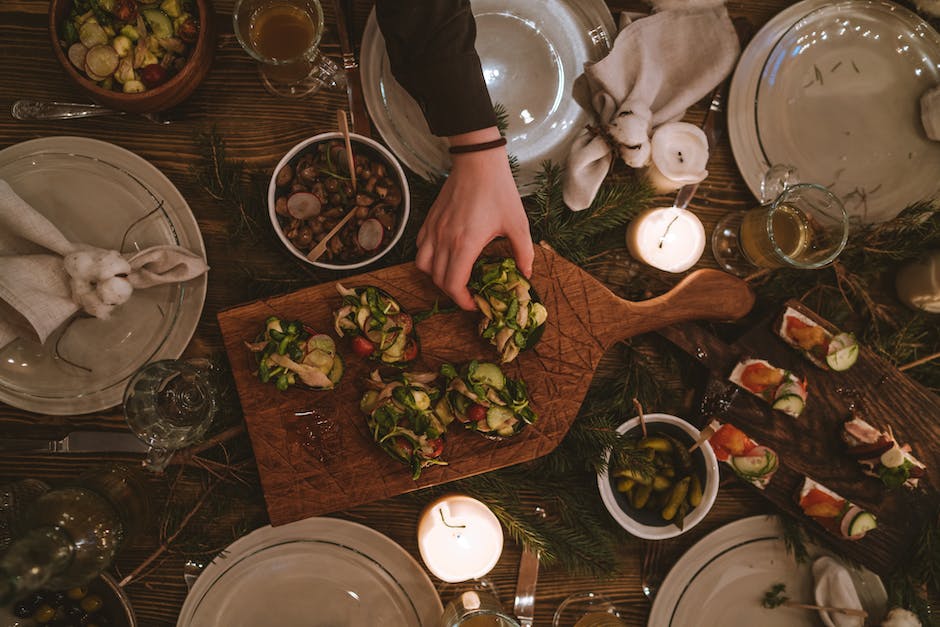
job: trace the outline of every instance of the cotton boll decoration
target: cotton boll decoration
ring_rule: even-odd
[[[102,302],[108,305],[115,306],[122,304],[128,300],[133,292],[133,288],[130,282],[125,278],[119,276],[115,276],[98,283],[96,291]]]
[[[630,166],[636,168],[644,167],[649,163],[651,151],[650,142],[651,120],[652,114],[648,106],[627,99],[607,127],[607,131],[610,136],[618,145],[618,152],[625,163]]]

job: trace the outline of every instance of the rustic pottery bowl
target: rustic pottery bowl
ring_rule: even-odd
[[[367,147],[373,152],[379,155],[394,174],[392,178],[397,179],[401,188],[402,198],[400,218],[392,236],[370,255],[356,261],[331,263],[326,261],[311,261],[307,258],[306,253],[298,248],[289,240],[282,227],[275,209],[277,189],[276,178],[283,167],[293,162],[302,155],[316,150],[319,144],[343,138],[343,134],[339,132],[329,132],[314,136],[295,145],[278,163],[274,169],[268,187],[268,203],[270,220],[275,233],[290,253],[300,260],[317,267],[335,270],[347,270],[360,268],[369,265],[387,254],[399,241],[406,227],[410,214],[410,192],[406,176],[398,160],[386,147],[374,140],[354,133],[349,133],[354,156],[358,145]]]
[[[51,0],[49,11],[49,30],[54,53],[63,69],[73,83],[92,100],[108,108],[135,113],[151,113],[164,110],[177,105],[191,95],[208,74],[215,51],[215,18],[210,0],[194,0],[198,9],[199,29],[198,39],[184,67],[172,78],[160,86],[138,93],[124,93],[102,88],[78,71],[68,58],[65,50],[61,44],[59,35],[61,24],[67,19],[73,0]]]
[[[625,495],[616,490],[616,479],[607,471],[598,474],[598,486],[603,502],[612,516],[625,530],[637,537],[653,540],[665,539],[681,535],[695,526],[704,518],[713,505],[717,494],[719,478],[718,461],[710,445],[706,440],[692,455],[693,466],[700,478],[704,476],[703,496],[701,503],[686,515],[682,529],[673,523],[662,520],[656,512],[634,509]],[[666,414],[645,414],[644,419],[648,434],[665,433],[690,447],[699,437],[699,430],[680,418]],[[641,431],[638,417],[621,424],[616,431],[621,434],[628,434],[640,437]]]

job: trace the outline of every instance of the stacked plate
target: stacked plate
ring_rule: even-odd
[[[435,627],[444,611],[433,585],[419,564],[401,547],[385,536],[365,526],[339,519],[310,518],[274,528],[263,527],[237,540],[215,559],[196,580],[181,610],[178,627],[252,627],[277,624],[287,627],[307,627],[341,625],[370,625],[392,627]]]
[[[591,114],[576,101],[575,81],[582,74],[584,64],[604,58],[612,45],[616,30],[610,12],[602,0],[476,0],[471,4],[477,27],[476,49],[480,57],[491,100],[506,112],[508,150],[519,162],[518,180],[522,191],[532,191],[534,181],[544,160],[563,165],[573,139],[591,119]],[[373,11],[364,30],[362,49],[362,72],[364,96],[371,116],[383,138],[398,158],[413,171],[426,178],[444,175],[450,164],[445,141],[431,134],[418,105],[397,82],[392,75],[383,40]]]
[[[851,0],[833,3],[822,0],[804,0],[775,15],[756,35],[742,55],[733,77],[728,109],[730,139],[737,165],[750,190],[759,197],[762,175],[772,163],[796,166],[801,180],[827,186],[842,199],[850,216],[864,223],[887,221],[909,205],[933,197],[940,189],[940,143],[928,140],[921,121],[919,101],[923,93],[940,84],[940,35],[914,13],[894,3],[881,0]]]
[[[52,137],[19,143],[0,151],[0,179],[6,180],[16,193],[56,225],[69,240],[128,253],[155,245],[178,244],[205,258],[204,244],[195,217],[176,187],[155,167],[137,155],[109,143],[80,137]],[[22,337],[0,349],[0,401],[31,411],[57,415],[72,415],[97,411],[120,404],[127,379],[149,360],[179,357],[189,342],[200,318],[206,294],[206,274],[184,284],[170,284],[142,290],[115,311],[109,320],[77,317],[52,334],[44,344]]]

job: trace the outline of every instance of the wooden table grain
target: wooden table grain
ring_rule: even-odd
[[[215,17],[219,34],[216,58],[207,80],[181,108],[185,120],[161,127],[139,116],[48,122],[13,120],[9,114],[12,103],[19,98],[82,102],[82,96],[68,81],[52,54],[47,31],[47,3],[42,0],[2,0],[0,12],[0,148],[31,139],[59,135],[80,135],[114,143],[145,157],[171,179],[191,205],[205,240],[211,271],[205,310],[186,356],[204,356],[223,348],[215,315],[222,309],[253,298],[239,266],[245,255],[267,255],[277,264],[282,258],[273,239],[251,248],[231,246],[227,230],[233,208],[215,201],[198,187],[190,168],[198,158],[194,134],[213,125],[226,140],[230,155],[244,160],[249,170],[268,172],[293,144],[314,134],[334,128],[336,108],[347,106],[345,92],[324,92],[300,100],[278,99],[264,91],[253,62],[236,42],[231,25],[232,0],[217,0]],[[550,625],[553,611],[564,597],[575,592],[592,591],[608,595],[622,608],[629,625],[644,625],[650,608],[639,586],[640,544],[636,542],[621,546],[616,557],[623,574],[604,580],[573,576],[558,568],[542,568],[535,607],[535,625]],[[171,551],[156,561],[153,572],[127,589],[143,627],[174,625],[186,593],[182,577],[184,557]],[[726,134],[708,162],[709,176],[690,205],[709,231],[724,212],[746,208],[755,202],[737,172]],[[0,454],[0,482],[30,476],[60,483],[105,459],[135,463],[140,458],[118,455],[22,455]],[[697,528],[667,544],[665,563],[671,564],[694,542],[721,526],[744,516],[770,512],[772,507],[737,482],[725,483],[711,512]],[[389,536],[417,557],[415,529],[420,507],[410,498],[400,497],[333,514],[368,525]],[[0,405],[0,435],[61,433],[67,427],[87,429],[122,429],[124,420],[117,409],[71,418],[42,416]],[[491,577],[510,607],[521,550],[510,540]],[[790,3],[785,0],[729,1],[729,14],[748,18],[756,28]],[[156,549],[157,539],[153,533],[122,553],[116,567],[125,575]],[[327,29],[325,51],[338,56],[331,3],[325,3]],[[371,8],[369,0],[357,0],[354,13],[355,31],[360,32]],[[155,504],[166,494],[167,479],[154,478],[150,480]],[[252,503],[248,518],[263,524],[267,521],[262,501]],[[646,6],[635,0],[613,0],[611,9],[642,9]],[[689,111],[687,120],[699,124],[705,111],[703,103]],[[232,521],[220,519],[216,528],[220,537],[230,537]],[[699,266],[716,267],[708,254]]]

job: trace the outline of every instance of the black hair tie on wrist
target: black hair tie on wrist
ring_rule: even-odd
[[[498,139],[482,143],[453,146],[449,147],[449,154],[458,154],[483,151],[504,146],[508,143],[505,137],[501,137]]]

